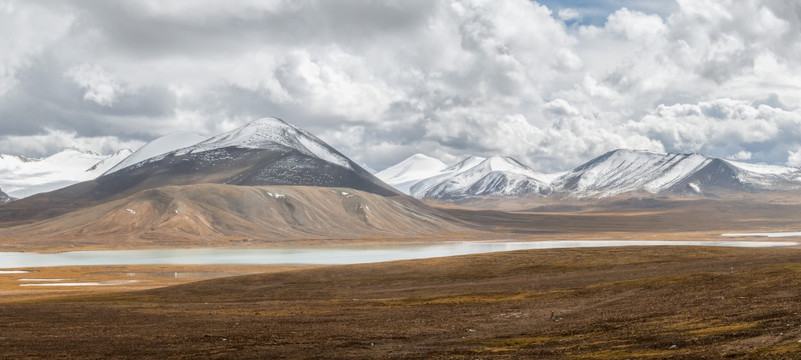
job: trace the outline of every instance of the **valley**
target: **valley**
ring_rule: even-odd
[[[801,359],[801,0],[538,0],[306,1],[202,0],[42,1],[0,0],[0,359],[430,359],[455,360],[536,359]]]

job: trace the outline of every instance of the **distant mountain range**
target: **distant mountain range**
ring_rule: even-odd
[[[36,159],[0,154],[0,197],[0,201],[6,202],[96,179],[95,195],[115,193],[127,188],[138,189],[157,186],[196,183],[200,181],[241,185],[277,185],[340,186],[386,195],[408,194],[416,198],[450,200],[484,196],[505,197],[605,198],[625,194],[672,196],[717,196],[731,193],[792,190],[801,186],[801,168],[751,164],[720,159],[697,154],[670,154],[631,150],[611,151],[569,171],[548,174],[539,172],[510,157],[468,157],[450,166],[437,159],[419,153],[374,175],[309,133],[277,119],[262,119],[230,132],[210,138],[187,132],[175,133],[156,139],[134,152],[123,150],[108,157],[69,149],[46,158]]]
[[[615,150],[602,155],[570,171],[551,174],[539,173],[511,158],[505,157],[494,157],[487,159],[476,157],[469,157],[450,167],[432,158],[419,154],[413,156],[398,164],[376,174],[379,178],[407,194],[420,198],[452,200],[480,196],[503,196],[520,197],[535,196],[579,199],[586,198],[603,198],[626,194],[689,196],[718,196],[732,193],[793,190],[801,187],[801,168],[750,164],[714,158],[698,154],[673,154],[631,150]]]

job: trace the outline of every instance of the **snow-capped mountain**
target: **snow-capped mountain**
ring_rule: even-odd
[[[801,188],[801,168],[752,164],[719,159],[697,154],[676,154],[622,149],[606,153],[570,171],[551,174],[539,173],[508,157],[469,157],[454,165],[440,170],[431,176],[440,166],[425,166],[426,163],[437,164],[424,155],[416,155],[377,174],[384,180],[398,189],[417,198],[442,199],[455,199],[473,196],[499,196],[524,197],[533,195],[544,196],[556,195],[572,199],[591,198],[603,198],[626,194],[651,194],[681,196],[715,196],[741,192],[780,191]],[[403,177],[406,170],[416,176]]]
[[[32,159],[20,156],[0,154],[0,187],[10,196],[16,198],[24,198],[35,194],[59,189],[76,183],[93,179],[99,176],[125,158],[131,155],[131,151],[127,149],[119,151],[111,156],[105,156],[76,150],[68,149],[48,157],[37,159]]]
[[[698,154],[671,154],[632,150],[614,150],[584,164],[554,180],[552,184],[556,191],[572,198],[600,198],[635,192],[669,195],[705,195],[744,192],[782,190],[795,185],[801,175],[801,170],[794,168],[746,164],[714,158]]]
[[[375,174],[378,178],[402,192],[408,194],[410,193],[410,187],[425,179],[441,174],[448,166],[440,160],[421,154],[415,154],[397,164]]]
[[[143,191],[156,200],[167,201],[159,195],[163,187],[179,187],[202,184],[221,184],[245,186],[297,185],[301,186],[335,188],[348,188],[382,196],[397,196],[398,192],[319,139],[307,132],[274,118],[268,118],[255,121],[235,130],[213,137],[199,143],[147,159],[99,177],[67,188],[10,203],[0,210],[0,219],[9,222],[28,222],[46,219],[73,211],[81,207],[88,207],[131,196]],[[228,201],[221,194],[209,194],[208,202]],[[308,221],[303,214],[297,213],[300,221]]]
[[[191,132],[177,132],[160,137],[144,145],[104,173],[104,175],[112,173],[124,168],[149,159],[161,155],[186,147],[194,145],[206,140],[208,138]]]
[[[335,187],[347,187],[387,195],[398,194],[395,190],[381,182],[371,174],[312,134],[274,118],[266,118],[254,121],[242,127],[195,144],[162,154],[107,174],[96,180],[108,191],[119,191],[129,187],[161,185],[180,185],[201,181],[211,183],[222,183],[238,185],[301,185]]]
[[[456,175],[469,169],[483,162],[487,158],[475,156],[470,156],[453,165],[446,168],[437,174],[419,181],[419,182],[411,186],[408,194],[418,198],[423,198],[428,189],[437,185]]]
[[[521,197],[533,195],[549,195],[552,191],[551,187],[545,182],[540,179],[541,174],[527,167],[513,158],[507,157],[490,157],[473,166],[467,166],[476,159],[465,159],[472,161],[461,162],[455,166],[452,174],[441,179],[438,183],[424,189],[417,187],[413,191],[421,197],[433,199],[451,199],[472,196],[502,196]]]
[[[445,199],[453,199],[471,196],[508,196],[521,197],[535,194],[540,195],[550,194],[552,188],[542,179],[546,175],[537,172],[509,157],[495,157],[487,158],[471,156],[449,167],[440,161],[421,154],[417,154],[381,172],[377,176],[397,189],[418,198]]]
[[[194,146],[189,147],[176,151],[174,155],[179,156],[188,154],[199,153],[230,147],[244,149],[250,149],[271,150],[283,148],[290,148],[298,151],[304,155],[317,158],[326,162],[353,170],[352,161],[310,133],[290,125],[278,118],[263,118],[252,122],[242,127],[220,135],[215,136]]]

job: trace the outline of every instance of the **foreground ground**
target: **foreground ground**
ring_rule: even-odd
[[[801,251],[797,249],[736,249],[726,248],[632,247],[624,248],[539,250],[363,265],[328,267],[224,278],[146,290],[118,293],[97,293],[51,298],[0,298],[0,357],[171,358],[430,358],[459,359],[514,358],[801,358]]]

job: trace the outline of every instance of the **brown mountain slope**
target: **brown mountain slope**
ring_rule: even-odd
[[[405,196],[387,197],[353,189],[295,186],[243,186],[211,184],[169,186],[141,191],[123,198],[77,210],[51,219],[4,229],[0,238],[0,248],[4,249],[127,248],[150,248],[192,246],[264,246],[285,240],[332,241],[337,239],[378,238],[396,239],[410,237],[433,236],[466,231],[463,227],[446,215]]]
[[[263,149],[240,149],[231,147],[194,154],[169,157],[140,166],[130,167],[94,180],[80,183],[58,190],[33,196],[0,206],[0,227],[30,223],[59,216],[80,208],[84,208],[124,198],[143,190],[169,186],[209,183],[249,186],[274,185],[293,185],[353,188],[387,196],[401,195],[356,165],[354,171],[283,148],[267,150]],[[223,158],[224,160],[211,161],[207,158]]]

